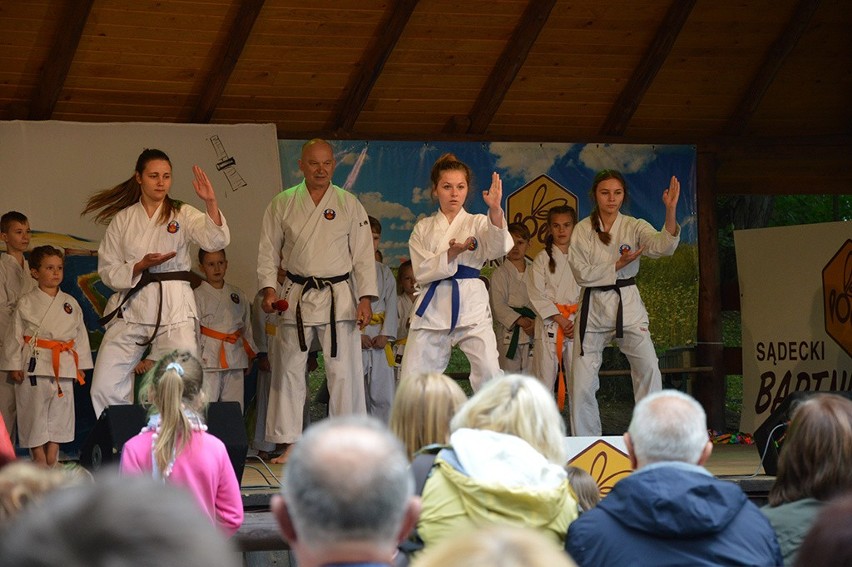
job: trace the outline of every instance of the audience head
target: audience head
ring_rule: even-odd
[[[153,410],[160,415],[158,436],[154,444],[154,453],[159,471],[164,472],[168,470],[168,464],[187,444],[193,428],[186,411],[201,412],[205,399],[202,388],[203,374],[201,363],[188,351],[174,351],[160,358],[151,371],[146,374],[140,393],[140,398],[153,405]]]
[[[179,564],[186,567],[236,567],[239,563],[237,553],[199,510],[189,494],[172,486],[141,477],[121,477],[110,475],[98,478],[95,482],[52,492],[38,505],[27,508],[7,528],[0,538],[0,556],[5,567],[110,567],[125,565],[140,567],[156,567]]]
[[[676,390],[664,390],[648,395],[636,404],[625,440],[635,469],[655,462],[675,461],[701,465],[709,458],[712,448],[706,426],[706,415],[702,407],[693,397]]]
[[[450,421],[458,410],[467,400],[466,394],[454,380],[443,374],[437,373],[430,373],[410,377],[400,381],[393,401],[390,419],[390,429],[403,443],[410,460],[419,449],[431,444],[445,444],[449,441]]]
[[[846,567],[852,564],[852,513],[852,492],[830,502],[820,511],[800,547],[795,564],[796,567],[808,567],[814,565],[822,567]]]
[[[565,433],[565,425],[552,395],[537,379],[527,376],[511,374],[493,378],[484,384],[482,388],[462,406],[451,422],[451,431],[466,428],[488,430],[517,436],[532,446],[552,463],[563,466],[566,461],[564,441]]]
[[[797,404],[791,413],[791,420],[779,458],[777,479],[769,494],[769,504],[773,506],[806,498],[812,498],[827,501],[840,494],[852,491],[852,400],[833,394],[816,394]]]
[[[574,466],[569,465],[565,467],[569,483],[576,496],[581,512],[587,512],[598,504],[601,500],[600,489],[592,476],[584,469]]]
[[[364,560],[390,561],[399,543],[416,523],[419,510],[419,502],[413,495],[413,477],[400,442],[377,420],[363,415],[327,419],[309,428],[290,453],[282,484],[282,496],[273,500],[273,511],[300,564],[306,567],[327,562]]]
[[[0,468],[0,527],[6,525],[15,517],[26,508],[37,505],[50,493],[54,490],[79,484],[91,478],[90,473],[81,467],[67,468],[46,468],[29,461],[17,461]]]
[[[413,562],[413,567],[572,567],[576,565],[564,550],[535,529],[493,526],[462,534],[426,549]]]

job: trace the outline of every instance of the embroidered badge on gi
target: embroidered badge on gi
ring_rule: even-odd
[[[170,221],[167,226],[167,231],[171,234],[175,234],[180,228],[180,227],[179,223],[175,220]]]
[[[238,294],[236,293],[232,293],[230,296],[231,299],[235,304],[239,304],[240,303],[240,299]]]
[[[70,314],[74,311],[73,310],[72,306],[68,303],[66,301],[63,306],[64,311],[68,314]]]
[[[325,209],[323,213],[324,218],[327,220],[332,220],[336,218],[336,212],[332,209]]]
[[[478,242],[476,238],[472,236],[472,240],[468,248],[469,251],[473,251],[477,249],[478,247]]]
[[[632,249],[630,245],[626,244],[622,244],[619,248],[619,251],[620,255],[623,255],[630,252]]]

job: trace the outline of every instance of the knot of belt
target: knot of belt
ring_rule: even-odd
[[[393,352],[393,346],[392,341],[388,341],[385,345],[384,350],[385,355],[389,366],[392,367],[396,366],[395,360],[395,356]],[[382,325],[386,318],[385,312],[373,312],[368,325],[372,326],[375,325]]]
[[[565,336],[563,327],[557,324],[556,343],[555,347],[558,366],[557,378],[555,386],[556,390],[555,392],[557,403],[560,411],[564,409],[567,386],[564,373],[564,366],[562,354]],[[567,318],[576,313],[578,308],[577,304],[555,304],[561,315]]]
[[[438,287],[442,282],[450,282],[452,287],[451,290],[451,320],[450,333],[455,329],[458,319],[460,307],[460,298],[458,280],[463,279],[477,279],[480,275],[480,270],[465,265],[459,264],[456,272],[452,277],[434,281],[430,284],[425,294],[421,303],[416,311],[417,316],[422,317],[431,302]]]
[[[521,329],[519,325],[515,325],[512,334],[506,354],[507,359],[514,359],[517,349],[519,341]],[[526,306],[518,307],[510,306],[519,316],[531,319],[535,319],[536,315],[534,311]]]
[[[202,280],[200,276],[191,271],[151,272],[147,269],[142,271],[138,283],[126,293],[119,305],[111,312],[99,319],[99,325],[104,326],[112,320],[117,315],[121,318],[121,309],[129,299],[138,293],[143,288],[151,283],[157,283],[159,292],[158,297],[158,307],[154,330],[149,339],[141,343],[135,343],[139,346],[146,346],[151,344],[157,335],[161,323],[163,295],[162,288],[162,282],[167,281],[184,281],[189,282],[192,288],[196,288],[201,284]]]
[[[299,295],[296,308],[296,323],[300,349],[303,353],[309,350],[305,340],[304,328],[301,310],[301,297],[306,292],[315,289],[319,290],[330,287],[334,284],[348,280],[350,276],[350,273],[329,277],[303,276],[288,272],[287,277],[293,282],[303,286]],[[337,356],[337,344],[336,321],[335,298],[334,292],[332,287],[331,294],[330,317],[329,317],[331,328],[331,350],[330,355],[332,358]]]
[[[242,335],[242,328],[232,333],[224,333],[204,326],[200,326],[200,330],[201,334],[212,338],[221,341],[219,356],[219,361],[221,369],[228,369],[229,367],[226,354],[225,343],[236,344],[237,340],[242,339],[242,345],[250,361],[257,355],[252,349],[248,342]]]
[[[615,291],[618,296],[618,304],[616,318],[616,338],[623,338],[623,303],[620,289],[622,288],[635,285],[635,277],[624,279],[619,279],[612,285],[584,288],[580,319],[580,326],[579,330],[581,351],[579,355],[584,356],[583,341],[587,324],[589,307],[589,302],[592,290],[603,291]]]
[[[59,398],[64,396],[59,382],[60,356],[62,352],[70,352],[74,358],[76,373],[76,379],[80,385],[85,384],[85,376],[83,372],[79,370],[79,358],[75,348],[75,340],[64,341],[41,339],[37,339],[34,344],[30,344],[34,348],[43,348],[52,350],[52,366],[54,373],[54,379],[57,385]],[[32,336],[24,336],[25,342],[30,343]]]

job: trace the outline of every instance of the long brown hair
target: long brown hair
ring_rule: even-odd
[[[828,501],[833,497],[852,490],[852,406],[852,400],[833,394],[817,394],[800,403],[793,411],[790,424],[779,460],[777,479],[768,496],[769,505],[774,506],[806,498]]]
[[[141,399],[149,401],[160,415],[160,426],[154,446],[154,456],[159,470],[162,474],[174,456],[180,453],[190,440],[192,427],[183,409],[200,412],[204,401],[202,388],[203,372],[200,362],[191,353],[184,351],[174,351],[162,357],[145,379],[140,394]]]
[[[556,215],[565,214],[569,215],[571,217],[573,224],[577,224],[577,214],[575,209],[568,205],[557,205],[549,209],[548,212],[546,221],[548,229],[545,239],[545,250],[549,258],[548,266],[550,273],[555,273],[556,263],[552,253],[553,243],[553,237],[549,227],[552,220]]]
[[[593,229],[597,232],[600,241],[606,245],[609,245],[611,238],[611,233],[603,231],[600,220],[596,197],[596,189],[601,182],[610,179],[617,179],[621,184],[624,191],[624,202],[626,202],[628,197],[628,186],[622,174],[616,170],[600,170],[595,177],[590,192],[591,199],[594,206],[590,216]]]
[[[141,197],[141,187],[134,174],[127,180],[111,188],[97,192],[89,198],[81,216],[95,212],[95,221],[101,224],[109,224],[113,217],[122,210],[137,203]],[[155,160],[163,160],[171,164],[169,157],[162,150],[146,148],[138,157],[135,168],[135,173],[141,176],[149,162]],[[159,220],[160,224],[166,224],[170,219],[173,212],[180,209],[181,202],[173,199],[166,195],[162,206]]]

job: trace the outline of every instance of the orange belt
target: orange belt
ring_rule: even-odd
[[[238,330],[232,333],[223,333],[200,325],[200,334],[222,341],[219,358],[221,368],[225,369],[229,369],[225,349],[225,343],[234,344],[241,338],[243,343],[243,347],[250,361],[257,355],[251,348],[247,341],[242,336],[242,330]]]
[[[564,329],[559,325],[557,325],[556,348],[556,355],[558,363],[558,372],[556,384],[556,393],[557,403],[560,411],[564,409],[567,388],[564,373],[562,353],[564,342]],[[578,309],[578,304],[556,304],[557,309],[559,310],[560,314],[567,318],[576,313]]]
[[[30,345],[34,348],[43,348],[52,350],[52,364],[54,375],[58,388],[58,396],[61,397],[64,395],[59,384],[59,378],[60,356],[62,352],[71,352],[75,361],[76,375],[76,379],[80,385],[85,384],[85,376],[83,372],[79,370],[79,356],[74,348],[75,344],[74,340],[64,342],[55,340],[41,339],[37,339],[34,345]],[[26,335],[24,338],[25,342],[29,343],[32,337]]]

